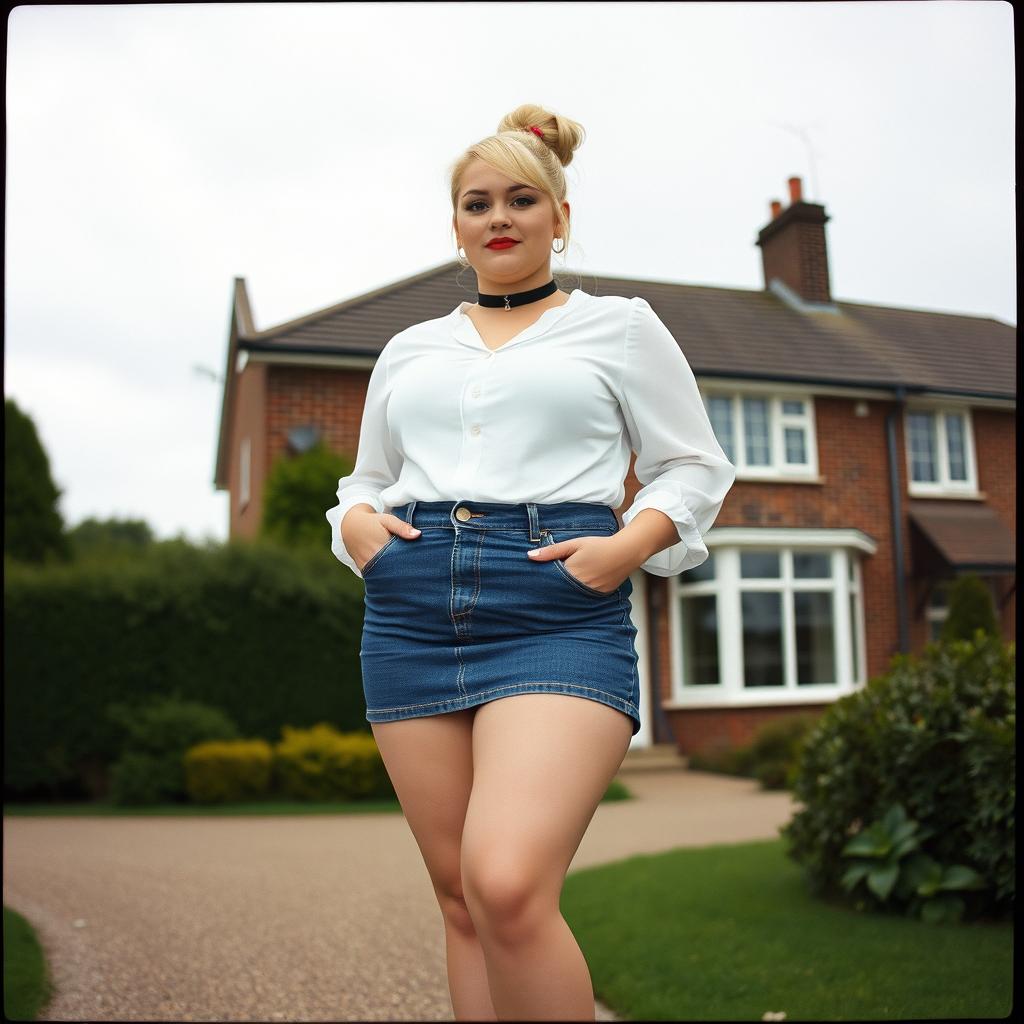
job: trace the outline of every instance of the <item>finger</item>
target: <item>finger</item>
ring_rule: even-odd
[[[396,516],[389,514],[389,519],[387,525],[389,531],[405,538],[414,538],[420,535],[421,531],[405,521]]]
[[[530,558],[537,561],[566,558],[572,552],[573,548],[566,542],[559,542],[532,549],[528,549],[527,553]]]

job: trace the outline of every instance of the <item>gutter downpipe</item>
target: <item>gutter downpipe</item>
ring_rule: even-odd
[[[898,644],[900,653],[909,653],[908,613],[904,564],[902,497],[897,452],[895,425],[897,415],[902,415],[905,405],[906,392],[903,385],[897,385],[895,392],[895,404],[887,414],[886,421],[891,500],[894,569],[896,588],[898,623]]]

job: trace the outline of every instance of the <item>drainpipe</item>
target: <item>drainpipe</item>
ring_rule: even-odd
[[[887,414],[886,421],[891,501],[894,570],[896,589],[898,620],[898,643],[900,653],[909,653],[909,636],[906,585],[904,564],[902,497],[896,439],[896,417],[902,416],[905,406],[905,387],[898,385],[895,392],[895,404]]]

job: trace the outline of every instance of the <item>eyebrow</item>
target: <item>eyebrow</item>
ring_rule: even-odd
[[[473,189],[463,193],[463,198],[470,195],[488,195],[490,194],[487,190]],[[535,187],[525,184],[517,184],[509,187],[507,190],[509,193],[526,188],[532,189]]]

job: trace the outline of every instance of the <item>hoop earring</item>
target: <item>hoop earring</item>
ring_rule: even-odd
[[[552,251],[556,254],[562,254],[565,250],[565,242],[564,238],[557,238],[552,242]],[[556,240],[561,240],[563,243],[561,249],[555,249],[554,246],[554,241],[558,241]]]

